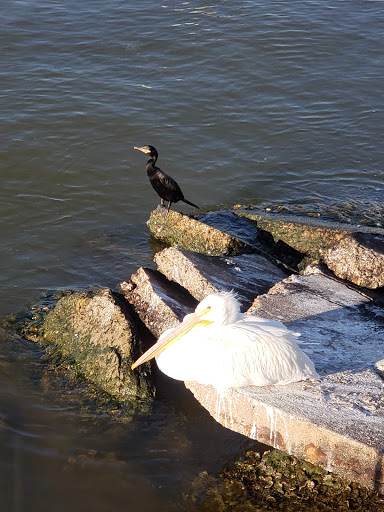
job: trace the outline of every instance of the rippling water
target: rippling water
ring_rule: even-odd
[[[0,200],[1,228],[0,271],[1,314],[18,310],[48,289],[104,284],[113,286],[142,265],[152,265],[146,219],[159,200],[147,181],[144,156],[132,150],[134,145],[154,144],[160,153],[159,165],[177,179],[187,198],[201,206],[203,211],[239,203],[321,205],[356,211],[360,219],[367,215],[374,224],[382,225],[383,184],[383,128],[384,20],[381,1],[250,1],[201,3],[197,1],[156,3],[149,1],[139,5],[121,0],[82,2],[72,0],[3,0],[1,7],[1,142],[2,181]],[[12,433],[2,441],[9,466],[15,468],[13,509],[24,510],[27,489],[53,469],[58,474],[55,488],[59,494],[73,483],[64,468],[73,455],[70,440],[83,421],[58,398],[33,385],[32,368],[39,372],[39,358],[26,346],[22,346],[23,364],[13,357],[13,345],[4,340],[0,378],[6,384],[5,408],[23,411],[21,416],[15,413]],[[143,475],[143,493],[149,495],[155,462],[148,463],[145,443],[137,425],[125,425],[128,439],[134,430],[138,446],[132,458],[127,444],[117,465],[106,461],[103,471],[117,476],[115,510],[124,510],[133,468]],[[92,510],[110,510],[107,503],[97,499],[98,478],[93,488],[87,479],[85,485],[88,501],[93,494]],[[50,452],[38,444],[25,449],[23,437],[42,436],[58,448]],[[174,495],[181,463],[168,472],[169,497]],[[52,504],[53,494],[32,502],[28,510],[42,510]],[[175,404],[160,405],[154,422],[165,421]],[[165,458],[171,466],[181,455],[167,444]],[[105,437],[94,433],[95,452],[104,452]],[[185,463],[201,470],[199,449]],[[65,429],[56,416],[69,417],[72,428]],[[188,424],[174,412],[175,422],[181,421],[188,439]],[[75,480],[86,473],[75,464]],[[9,364],[18,371],[7,374],[4,369]],[[188,205],[174,208],[193,212]],[[103,457],[94,463],[103,467]]]

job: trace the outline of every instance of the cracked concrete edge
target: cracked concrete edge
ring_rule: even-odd
[[[219,396],[213,387],[198,384],[194,382],[185,382],[186,387],[192,392],[195,397],[210,413],[220,424],[243,435],[274,447],[312,463],[318,465],[347,479],[357,482],[380,493],[384,493],[384,450],[379,450],[316,424],[272,406],[254,399],[233,389],[227,390],[224,396]]]

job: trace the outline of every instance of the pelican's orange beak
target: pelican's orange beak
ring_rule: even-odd
[[[207,308],[199,313],[193,313],[189,315],[174,329],[166,334],[161,336],[158,341],[143,354],[137,361],[132,364],[131,368],[132,370],[136,368],[140,365],[158,355],[170,346],[197,325],[207,325],[213,322],[201,318],[211,309]]]

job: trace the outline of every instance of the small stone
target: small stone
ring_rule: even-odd
[[[270,476],[265,477],[261,476],[259,479],[259,480],[261,484],[264,488],[268,488],[272,487],[273,483],[274,483],[272,477]]]

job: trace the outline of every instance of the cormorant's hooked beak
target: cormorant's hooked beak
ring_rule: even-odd
[[[150,152],[149,148],[145,146],[141,147],[134,147],[135,150],[138,150],[146,154],[149,154]]]
[[[158,355],[165,350],[190,330],[197,325],[207,325],[213,322],[203,319],[202,316],[209,312],[211,308],[209,307],[198,313],[193,313],[187,316],[181,324],[160,339],[139,358],[131,367],[132,370],[136,368],[140,365]]]

